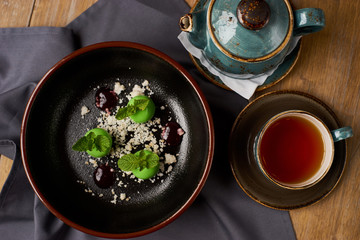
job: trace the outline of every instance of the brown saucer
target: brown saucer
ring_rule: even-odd
[[[282,188],[271,182],[262,174],[255,161],[252,147],[255,136],[263,124],[272,116],[283,111],[293,109],[304,110],[314,114],[318,117],[332,130],[340,127],[339,121],[334,113],[331,109],[318,99],[305,93],[293,91],[277,91],[268,93],[257,98],[244,108],[235,121],[232,130],[229,143],[229,155],[231,167],[235,178],[240,186],[252,199],[261,204],[268,207],[281,210],[288,210],[295,209],[311,205],[319,201],[328,195],[337,185],[343,173],[346,163],[346,141],[335,142],[335,153],[333,163],[328,173],[320,182],[309,188],[298,190],[293,190]]]

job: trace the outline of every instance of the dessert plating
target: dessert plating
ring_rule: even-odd
[[[125,201],[129,201],[134,194],[142,194],[141,187],[136,187],[142,184],[161,184],[171,172],[178,160],[178,154],[173,150],[167,153],[167,146],[172,146],[177,144],[172,143],[168,143],[166,138],[162,138],[161,134],[168,126],[168,122],[162,122],[160,115],[167,115],[165,120],[172,121],[170,125],[174,123],[178,126],[176,131],[179,135],[180,140],[177,145],[181,145],[181,136],[184,132],[178,124],[172,119],[167,105],[163,106],[156,106],[150,111],[157,111],[161,113],[151,116],[151,119],[145,122],[136,122],[133,118],[129,117],[119,120],[116,116],[116,112],[134,99],[144,99],[149,98],[155,93],[151,90],[149,81],[145,80],[140,84],[130,84],[126,87],[117,80],[112,87],[104,86],[99,86],[95,89],[96,93],[95,104],[99,110],[99,114],[96,127],[107,131],[112,137],[113,143],[110,152],[106,157],[96,158],[92,158],[84,153],[80,156],[86,159],[85,164],[92,168],[94,173],[93,177],[97,187],[93,187],[93,184],[83,180],[76,181],[85,186],[85,191],[94,196],[103,198],[107,197],[111,203],[116,204]],[[156,168],[156,172],[152,171],[152,175],[148,175],[142,180],[139,171],[123,171],[117,167],[117,163],[118,159],[128,154],[138,152],[141,150],[149,151],[159,156],[159,163]],[[99,172],[103,173],[102,168],[106,168],[108,173],[113,174],[113,184],[97,184],[101,179],[96,180],[95,176],[102,176]],[[105,104],[108,100],[103,97],[107,96],[112,99],[108,101],[113,104],[113,99],[117,100],[116,105],[109,106]],[[82,120],[85,107],[88,109],[87,106],[82,106]],[[102,106],[99,102],[99,95],[101,95]],[[132,92],[125,93],[127,88]],[[100,93],[106,90],[105,95]]]

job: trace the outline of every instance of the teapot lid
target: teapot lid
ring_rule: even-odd
[[[254,62],[267,59],[275,55],[285,47],[291,38],[293,27],[293,18],[291,6],[288,0],[281,1],[277,0],[212,0],[210,3],[207,17],[211,36],[214,42],[220,50],[230,57],[242,61]]]

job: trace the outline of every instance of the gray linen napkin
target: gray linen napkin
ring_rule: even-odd
[[[100,0],[65,28],[55,28],[45,27],[0,29],[0,153],[8,156],[14,160],[13,168],[0,195],[0,239],[60,239],[64,240],[77,239],[101,239],[86,234],[69,227],[52,215],[34,194],[25,175],[19,152],[19,138],[22,115],[28,99],[35,85],[49,68],[62,58],[77,48],[103,41],[131,41],[148,45],[164,52],[184,66],[198,82],[208,101],[213,115],[216,137],[214,162],[208,180],[199,196],[188,210],[172,223],[160,230],[136,239],[296,239],[288,212],[269,209],[251,200],[238,186],[232,175],[227,157],[227,143],[232,125],[237,115],[248,102],[235,93],[217,87],[201,76],[192,63],[188,54],[176,37],[179,33],[178,19],[190,10],[184,1],[178,0]]]

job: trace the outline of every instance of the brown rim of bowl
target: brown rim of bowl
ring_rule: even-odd
[[[141,236],[158,230],[172,222],[178,217],[191,205],[198,195],[203,187],[209,174],[213,158],[214,150],[214,129],[212,117],[209,106],[204,95],[196,82],[190,74],[178,63],[167,55],[151,47],[133,42],[117,41],[110,42],[104,42],[84,47],[75,51],[64,58],[54,65],[41,79],[33,91],[27,103],[22,121],[20,137],[20,144],[22,160],[27,177],[32,187],[36,194],[45,206],[58,218],[68,225],[78,230],[95,236],[109,238],[129,238]],[[188,81],[196,92],[201,102],[206,114],[209,137],[209,148],[206,166],[198,185],[195,190],[185,204],[178,209],[174,214],[160,223],[147,229],[131,233],[108,233],[96,231],[82,226],[68,219],[59,212],[51,205],[40,191],[34,181],[28,164],[26,152],[25,133],[27,122],[32,105],[38,93],[46,81],[62,66],[70,60],[78,56],[90,51],[103,48],[108,48],[111,47],[120,47],[138,49],[154,55],[162,59],[167,62],[181,73]]]
[[[336,187],[340,181],[343,175],[346,168],[348,155],[347,154],[347,141],[345,141],[345,155],[344,166],[336,182],[328,192],[320,197],[316,200],[306,204],[302,204],[297,206],[286,206],[288,207],[273,206],[259,200],[250,192],[244,188],[236,176],[235,170],[231,162],[231,157],[229,159],[231,170],[235,179],[237,183],[244,192],[252,199],[256,202],[262,205],[276,210],[280,210],[287,211],[306,207],[311,206],[317,203],[321,200],[327,197]],[[238,115],[235,120],[230,133],[229,141],[230,141],[235,131],[235,124],[242,115],[246,112],[248,108],[250,108],[253,103],[269,95],[292,94],[301,95],[299,96],[307,97],[313,100],[325,108],[333,118],[338,125],[341,126],[339,121],[332,109],[331,109],[324,103],[319,99],[309,94],[303,92],[292,90],[277,90],[279,91],[274,91],[266,93],[258,97],[250,102]],[[230,145],[229,143],[228,151],[230,152]]]

